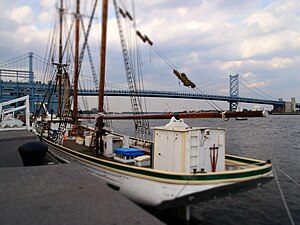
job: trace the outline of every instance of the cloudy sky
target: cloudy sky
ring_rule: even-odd
[[[262,98],[252,93],[244,86],[250,86],[244,80],[252,84],[252,90],[256,90],[253,86],[273,97],[288,100],[293,96],[300,102],[300,94],[299,90],[300,80],[299,72],[300,66],[300,0],[245,0],[241,1],[231,0],[159,0],[147,1],[137,0],[134,4],[137,28],[154,42],[155,47],[162,51],[177,69],[186,73],[202,92],[228,95],[229,75],[239,73],[245,85],[240,87],[240,96]],[[52,28],[56,2],[52,0],[0,0],[1,13],[0,18],[0,62],[12,58],[19,56],[31,51],[41,56],[45,55],[50,32]],[[185,90],[172,73],[172,69],[156,54],[154,47],[150,48],[147,44],[141,44],[142,63],[144,71],[144,83],[146,89],[172,90]],[[111,1],[110,3],[109,25],[108,32],[108,45],[107,80],[112,83],[124,86],[126,85],[119,38]],[[188,102],[186,106],[181,100],[179,105],[174,101],[163,100],[159,108],[168,106],[170,110],[183,109],[192,105],[198,110],[202,104]],[[99,27],[93,30],[90,41],[95,41],[99,35]],[[128,6],[128,11],[132,12],[132,3],[124,0],[124,6]],[[99,45],[94,43],[94,50],[98,52]],[[92,5],[92,0],[86,0],[86,5]],[[102,13],[99,5],[97,15]],[[113,99],[116,104],[119,100]]]

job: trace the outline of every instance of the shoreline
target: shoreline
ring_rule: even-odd
[[[287,113],[275,113],[269,112],[269,115],[300,115],[300,112],[296,112],[292,113],[293,112]]]

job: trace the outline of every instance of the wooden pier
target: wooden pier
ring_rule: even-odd
[[[109,188],[104,181],[88,172],[79,165],[75,163],[71,163],[28,167],[24,167],[18,152],[18,147],[27,142],[37,141],[36,137],[28,131],[21,130],[19,131],[0,131],[0,138],[0,224],[15,224],[32,225],[37,224],[41,225],[48,224],[111,224],[149,224],[154,225],[163,223],[141,208],[127,199],[119,193]]]

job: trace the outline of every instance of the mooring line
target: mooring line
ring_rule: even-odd
[[[292,225],[295,225],[294,221],[291,214],[288,206],[282,191],[277,175],[275,169],[274,165],[273,164],[274,171],[273,169],[275,179],[280,193],[281,197],[285,207],[287,213],[290,221]]]
[[[191,179],[187,180],[187,182],[181,187],[180,191],[179,191],[174,199],[177,199],[181,193],[189,183],[192,179]],[[158,210],[153,213],[153,215],[156,215],[164,210],[168,208],[168,206],[170,206],[174,203],[171,201],[169,202],[168,202],[166,206],[161,209]],[[192,177],[194,177],[196,173],[193,173]]]
[[[300,187],[300,184],[291,177],[277,166],[275,165],[273,165],[274,167],[278,169],[278,170],[292,181],[299,187]]]

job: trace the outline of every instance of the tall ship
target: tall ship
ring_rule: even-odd
[[[42,142],[48,145],[53,152],[67,162],[77,162],[94,174],[105,181],[110,187],[118,191],[128,198],[140,205],[165,209],[172,207],[184,207],[188,219],[190,206],[199,202],[254,188],[271,180],[273,176],[272,165],[269,160],[261,160],[231,155],[226,154],[226,132],[223,128],[203,127],[195,127],[185,122],[185,118],[193,119],[202,118],[218,118],[223,119],[245,117],[261,117],[265,115],[264,111],[241,112],[233,112],[219,111],[204,113],[188,113],[148,114],[145,109],[143,99],[139,94],[140,86],[137,81],[138,74],[134,68],[132,56],[129,51],[129,46],[125,39],[122,21],[126,20],[133,24],[133,33],[137,40],[152,46],[153,41],[135,27],[135,18],[124,5],[120,4],[115,0],[112,1],[115,12],[118,27],[126,78],[128,83],[128,87],[132,94],[130,100],[133,115],[109,115],[105,106],[104,90],[106,79],[106,56],[107,36],[108,0],[102,0],[100,75],[94,79],[98,81],[97,87],[99,91],[98,102],[98,112],[96,116],[86,116],[78,114],[78,90],[83,54],[89,47],[88,42],[94,14],[97,9],[98,1],[94,1],[88,23],[83,22],[80,10],[81,6],[80,1],[76,0],[73,25],[74,39],[63,35],[66,24],[64,2],[60,0],[58,14],[59,27],[58,44],[58,60],[51,63],[56,67],[53,83],[45,92],[44,97],[35,115],[33,130]],[[109,120],[133,120],[136,137],[115,133],[109,126]],[[183,85],[192,89],[197,88],[196,84],[188,78],[187,74],[174,68],[170,71]],[[51,88],[55,88],[57,92],[57,109],[51,111],[45,103],[53,97]],[[169,119],[166,125],[153,128],[152,133],[148,122],[152,120]],[[67,59],[70,55],[67,50],[71,45],[74,50],[74,61],[71,65]],[[80,50],[80,29],[82,40]],[[43,110],[50,112],[44,116]]]

